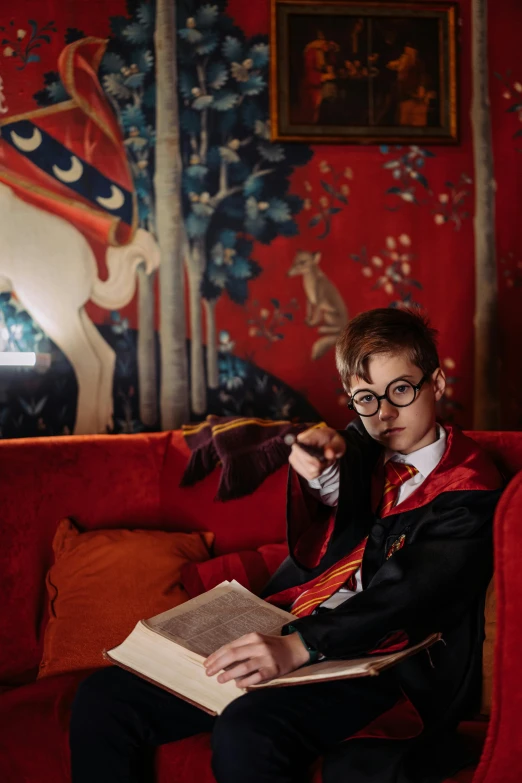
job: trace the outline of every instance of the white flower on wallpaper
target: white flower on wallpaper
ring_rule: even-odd
[[[499,80],[504,100],[508,102],[505,111],[517,118],[518,123],[522,124],[522,81],[517,79],[513,80],[512,70],[508,69],[504,75],[494,71],[494,76]],[[520,127],[513,132],[513,140],[522,137],[522,127]]]
[[[298,300],[294,297],[286,304],[273,297],[264,307],[256,300],[248,301],[245,306],[249,316],[247,321],[249,337],[262,338],[266,343],[267,349],[272,343],[284,340],[286,328],[294,322],[294,316],[299,307]]]
[[[466,201],[471,194],[472,179],[466,174],[461,174],[457,182],[447,181],[445,183],[446,190],[435,195],[436,204],[432,209],[435,224],[440,226],[449,223],[453,223],[455,230],[459,230],[464,220],[470,217],[470,212],[465,206]]]
[[[506,288],[513,289],[522,287],[522,258],[518,256],[512,251],[509,251],[500,257],[500,276]]]
[[[387,158],[382,167],[389,172],[395,183],[385,191],[390,200],[386,208],[393,212],[408,204],[418,206],[429,206],[434,217],[434,222],[437,227],[452,223],[455,230],[459,230],[464,220],[470,217],[470,210],[465,206],[471,194],[472,177],[462,172],[456,181],[448,180],[444,183],[445,190],[439,192],[431,187],[429,179],[430,174],[428,170],[429,164],[436,156],[433,151],[413,145],[409,147],[398,146],[394,147],[383,145],[380,150]]]
[[[420,306],[415,297],[415,292],[423,289],[422,285],[414,276],[414,264],[416,256],[411,249],[412,242],[409,234],[403,233],[397,236],[387,236],[382,244],[385,245],[373,254],[364,245],[359,252],[350,254],[351,260],[360,265],[363,277],[372,282],[372,290],[381,290],[392,300],[387,302],[390,307],[399,307]]]
[[[0,26],[2,53],[4,57],[14,59],[17,63],[16,70],[24,70],[29,63],[40,63],[41,55],[33,50],[41,48],[43,44],[51,44],[52,33],[58,32],[53,20],[41,26],[34,20],[28,20],[29,30],[22,28],[15,29],[15,23],[12,19],[8,26]]]
[[[431,194],[430,186],[425,171],[426,164],[429,159],[435,157],[435,153],[414,145],[405,148],[401,146],[391,147],[382,144],[379,151],[388,158],[383,164],[383,168],[389,171],[395,183],[385,193],[400,201],[392,207],[397,209],[401,202],[414,204],[425,203],[427,194]]]
[[[340,172],[325,159],[318,163],[319,181],[319,188],[313,186],[309,179],[304,182],[304,192],[303,210],[313,213],[308,222],[308,228],[318,227],[319,232],[314,238],[324,239],[330,234],[332,218],[341,212],[349,203],[348,199],[351,192],[349,181],[353,180],[353,172],[350,167],[346,167]]]

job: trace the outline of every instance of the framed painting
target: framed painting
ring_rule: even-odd
[[[459,142],[457,79],[457,3],[441,2],[394,2],[390,0],[363,2],[340,0],[271,0],[271,124],[273,140],[342,143],[455,143]]]

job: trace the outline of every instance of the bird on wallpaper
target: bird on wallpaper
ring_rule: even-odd
[[[13,291],[24,308],[68,358],[75,372],[78,388],[75,434],[102,433],[113,428],[113,381],[116,353],[103,338],[85,310],[85,304],[90,300],[102,308],[113,310],[125,306],[134,296],[136,281],[136,268],[143,262],[149,274],[159,266],[159,249],[152,235],[142,229],[136,231],[131,242],[120,247],[107,247],[106,259],[109,276],[104,282],[99,278],[97,264],[92,248],[84,236],[71,222],[26,202],[16,196],[12,188],[0,182],[0,291]]]
[[[335,344],[337,337],[349,320],[347,307],[342,296],[337,288],[319,267],[321,259],[321,251],[313,252],[298,250],[287,276],[303,276],[303,286],[307,302],[305,323],[311,327],[317,327],[317,332],[324,336],[315,341],[312,347],[311,358],[317,359],[324,355]]]

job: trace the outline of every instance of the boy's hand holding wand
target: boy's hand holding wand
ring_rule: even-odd
[[[308,481],[316,478],[345,454],[346,447],[344,439],[335,429],[326,427],[308,429],[296,436],[290,434],[285,437],[285,441],[288,445],[292,444],[292,450],[289,458],[289,462],[296,472]]]

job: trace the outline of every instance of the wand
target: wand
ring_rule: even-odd
[[[298,440],[294,434],[290,433],[284,436],[284,440],[285,444],[290,446],[294,444],[311,456],[315,458],[321,462],[325,462],[326,458],[322,447],[310,445],[304,443]]]

